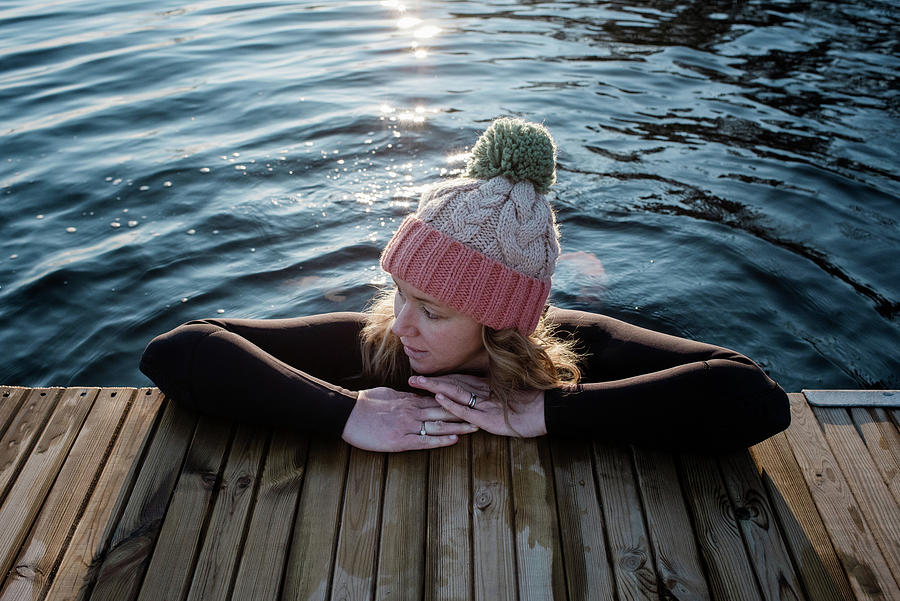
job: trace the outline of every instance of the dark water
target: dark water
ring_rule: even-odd
[[[646,326],[736,348],[760,362],[785,388],[900,387],[900,165],[900,29],[897,2],[406,2],[145,2],[19,2],[0,2],[0,384],[22,385],[146,385],[136,362],[149,337],[187,320],[206,316],[275,317],[361,308],[383,275],[376,266],[379,251],[424,186],[461,167],[460,156],[495,116],[512,115],[547,123],[561,147],[556,202],[565,241],[552,299],[558,305],[599,311]]]

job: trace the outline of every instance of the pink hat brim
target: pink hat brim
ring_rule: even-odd
[[[381,266],[386,271],[480,323],[497,330],[515,328],[526,336],[535,330],[550,293],[551,279],[537,279],[524,274],[463,244],[411,215],[403,223],[385,248],[381,256]]]

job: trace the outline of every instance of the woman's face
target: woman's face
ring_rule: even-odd
[[[391,331],[400,338],[413,370],[421,374],[432,374],[456,372],[487,372],[489,363],[487,352],[483,345],[481,334],[482,326],[471,318],[455,310],[399,279],[394,278],[396,286],[394,301],[394,320]]]

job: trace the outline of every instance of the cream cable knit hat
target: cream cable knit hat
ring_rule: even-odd
[[[477,141],[467,168],[467,176],[443,182],[422,194],[417,212],[406,219],[385,249],[381,261],[384,269],[482,323],[496,329],[515,327],[527,335],[533,331],[549,295],[550,281],[560,251],[555,217],[546,195],[555,180],[556,147],[548,131],[541,125],[516,119],[497,119]]]

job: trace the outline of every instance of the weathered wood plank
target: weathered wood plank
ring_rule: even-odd
[[[805,390],[801,391],[811,406],[835,407],[873,407],[877,406],[884,407],[900,407],[900,391],[896,390]]]
[[[651,546],[655,560],[655,569],[659,582],[661,598],[707,600],[711,598],[696,541],[692,534],[693,529],[682,491],[674,459],[672,453],[633,448],[637,478],[643,502]]]
[[[708,583],[714,598],[732,601],[761,599],[762,595],[759,590],[744,547],[744,543],[735,518],[734,510],[724,486],[715,458],[696,454],[681,455],[680,461],[686,496],[694,517],[695,531],[707,567]]]
[[[60,471],[14,564],[14,569],[4,584],[0,598],[4,601],[16,599],[29,600],[39,597],[47,586],[52,573],[67,544],[70,532],[74,529],[83,505],[91,493],[117,429],[125,415],[136,390],[130,389],[115,389],[105,388],[100,393],[80,430]]]
[[[97,580],[89,598],[95,601],[128,601],[136,596],[148,564],[197,421],[196,415],[186,411],[173,402],[168,402],[159,425],[150,444],[124,511],[113,533],[106,553],[100,560]]]
[[[261,472],[268,435],[267,431],[247,426],[238,426],[217,491],[215,502],[190,586],[188,601],[199,601],[205,599],[226,599],[230,597],[232,585],[249,518],[256,481]]]
[[[743,533],[748,555],[765,598],[774,601],[788,601],[804,599],[802,586],[794,571],[792,563],[777,523],[775,515],[751,458],[745,451],[720,456],[719,460],[725,485],[735,510],[737,521]]]
[[[91,496],[58,568],[47,594],[46,599],[84,599],[96,575],[97,561],[102,555],[114,524],[124,507],[128,493],[137,475],[141,453],[150,439],[150,431],[157,420],[164,397],[156,388],[138,390]]]
[[[480,431],[472,435],[473,452],[472,459],[473,503],[473,547],[474,591],[476,600],[490,601],[517,600],[517,582],[515,548],[511,508],[509,448],[508,439]]]
[[[182,599],[186,593],[193,573],[194,559],[198,551],[205,522],[210,510],[216,483],[233,429],[231,423],[210,418],[202,418],[197,427],[163,521],[138,597],[139,601]]]
[[[590,442],[581,440],[553,439],[551,444],[561,539],[561,546],[564,559],[568,597],[572,601],[615,601],[615,586],[607,551],[602,507],[597,495]]]
[[[790,394],[792,425],[784,432],[840,560],[848,576],[857,600],[890,600],[897,588],[886,562],[862,516],[862,511],[857,503],[812,411],[801,394]]]
[[[261,439],[235,442],[219,487],[198,524],[160,534],[167,520],[176,514],[179,495],[165,469],[179,474],[193,429],[193,415],[174,408],[159,412],[163,399],[157,390],[144,390],[157,401],[142,412],[136,396],[130,410],[102,411],[106,400],[123,402],[122,389],[105,389],[80,421],[64,420],[63,396],[88,389],[45,389],[43,398],[32,389],[0,387],[0,442],[0,479],[6,478],[8,497],[0,506],[0,520],[15,499],[32,498],[32,516],[20,523],[13,570],[1,584],[0,599],[49,598],[83,599],[98,575],[92,598],[130,601],[140,588],[152,598],[184,598],[183,573],[192,578],[189,599],[227,598],[233,581],[240,583],[233,598],[338,599],[459,599],[482,598],[629,599],[652,590],[612,584],[611,562],[621,573],[620,557],[607,559],[603,513],[620,528],[619,512],[596,497],[600,471],[627,464],[591,456],[591,446],[572,441],[504,439],[481,433],[450,449],[379,457],[348,475],[349,455],[370,456],[329,440],[299,461],[302,484],[284,484],[266,509],[261,475],[258,497],[252,485],[229,501],[229,484],[242,477],[250,483],[265,465]],[[713,459],[684,457],[680,467],[691,516],[686,512],[671,455],[634,451],[633,499],[644,512],[644,545],[659,598],[806,598],[810,600],[889,599],[897,588],[898,469],[900,453],[899,411],[876,408],[827,409],[806,407],[807,424],[795,414],[792,429],[751,449],[756,469],[741,455]],[[691,515],[713,588],[698,595],[683,575],[694,569],[702,588],[702,566],[694,543],[693,569],[683,567],[692,545]],[[735,539],[743,542],[748,580],[728,572]],[[37,471],[45,474],[43,491],[22,493],[23,484]],[[729,519],[732,525],[728,551],[720,547]],[[52,440],[54,458],[48,458],[39,441]],[[745,597],[715,581],[727,577]],[[179,456],[176,429],[187,430]],[[188,544],[178,540],[175,531],[188,533]],[[501,508],[489,521],[484,509]],[[715,531],[714,543],[703,532]],[[205,542],[198,554],[195,539]]]
[[[350,447],[341,441],[328,440],[313,436],[310,441],[306,480],[302,490],[294,527],[294,534],[286,570],[285,586],[282,597],[286,601],[326,601],[330,595],[336,545],[339,531]]]
[[[894,498],[895,502],[900,503],[900,433],[892,426],[889,416],[882,408],[851,408],[850,413],[856,427],[859,431],[876,467]]]
[[[882,408],[870,408],[869,413],[874,416],[876,422],[884,438],[884,443],[894,456],[896,464],[900,465],[900,428],[894,427],[890,416],[890,411]],[[894,414],[900,415],[900,410],[895,410]]]
[[[809,601],[845,601],[853,598],[852,590],[808,489],[784,433],[779,434],[752,447],[750,451],[766,489],[772,506],[777,513],[783,534],[799,576],[805,588]]]
[[[544,438],[536,439],[511,438],[510,443],[512,475],[513,507],[516,537],[516,553],[520,600],[546,601],[550,599],[565,600],[566,592],[563,559],[560,546],[553,471],[548,441]]]
[[[425,599],[429,601],[467,601],[473,598],[471,561],[472,546],[471,535],[471,512],[472,500],[470,483],[471,465],[471,436],[463,437],[455,445],[429,451],[429,464],[427,516]]]
[[[424,576],[426,521],[428,466],[428,452],[408,452],[391,454],[387,458],[387,470],[383,506],[378,566],[377,586],[375,597],[376,601],[399,600],[421,600],[424,592]]]
[[[32,389],[27,393],[27,397],[20,405],[4,435],[0,439],[0,506],[3,503],[37,439],[51,413],[56,406],[62,393],[62,389],[40,388],[42,389]]]
[[[371,600],[373,596],[381,518],[381,510],[384,482],[385,455],[351,448],[347,479],[344,494],[341,527],[338,542],[331,595],[332,601],[352,600],[356,601]]]
[[[874,464],[865,444],[859,435],[846,409],[814,407],[813,412],[824,431],[826,439],[862,512],[871,532],[893,575],[895,582],[900,583],[900,510]]]
[[[0,574],[6,574],[10,569],[21,545],[40,510],[45,499],[100,389],[70,388],[64,391],[51,416],[0,509],[0,561]]]
[[[652,554],[644,520],[644,512],[634,475],[630,447],[623,445],[598,443],[595,447],[596,479],[600,497],[603,506],[610,558],[619,598],[631,601],[658,599],[657,581]]]
[[[23,387],[0,386],[0,439],[3,438],[12,420],[19,410],[24,400],[31,390]]]
[[[255,503],[235,583],[233,598],[260,601],[275,600],[279,597],[297,506],[298,497],[304,482],[308,451],[308,439],[290,431],[278,429],[274,432],[259,485]]]

